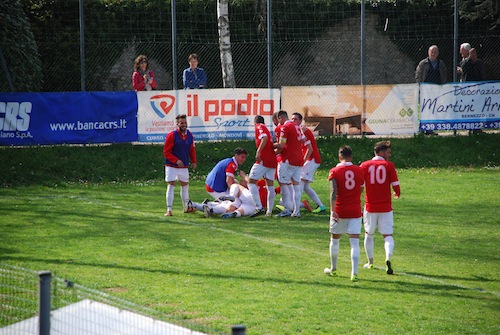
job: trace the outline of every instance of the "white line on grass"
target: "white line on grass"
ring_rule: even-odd
[[[246,233],[244,233],[228,229],[211,226],[211,229],[217,230],[225,233],[238,235],[260,241],[280,246],[294,249],[320,255],[324,255],[324,252],[314,251],[298,246],[279,242],[271,239],[259,237]],[[443,280],[417,274],[413,274],[400,271],[394,272],[399,275],[411,277],[438,283],[443,285],[456,287],[461,289],[490,294],[499,297],[500,293],[495,291],[490,291],[479,288],[473,288],[458,284],[451,283]],[[142,211],[124,207],[116,204],[107,203],[94,199],[78,196],[40,196],[39,198],[66,198],[79,199],[94,204],[101,205],[142,215],[148,217],[158,217],[157,213],[144,212]],[[201,224],[194,222],[169,218],[169,221],[180,224],[185,224],[195,226],[204,226]],[[376,268],[385,271],[385,268],[381,267],[374,267]]]

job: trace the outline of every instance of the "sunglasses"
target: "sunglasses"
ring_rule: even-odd
[[[141,61],[140,64],[146,64],[149,62],[145,61]]]

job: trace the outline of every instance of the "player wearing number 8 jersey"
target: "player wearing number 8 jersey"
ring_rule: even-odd
[[[387,274],[393,274],[392,263],[391,265],[394,247],[393,231],[394,225],[392,206],[391,185],[393,189],[395,198],[399,198],[400,194],[400,187],[395,166],[389,159],[391,156],[391,145],[390,141],[382,141],[376,143],[374,147],[375,158],[364,162],[360,166],[364,172],[366,190],[365,195],[364,223],[365,235],[364,246],[368,261],[364,268],[373,268],[374,246],[374,236],[375,230],[378,225],[378,230],[384,237],[384,246],[386,257],[386,270]]]
[[[352,149],[348,146],[342,146],[339,150],[338,155],[340,162],[337,166],[331,169],[328,178],[330,182],[330,205],[331,209],[330,222],[330,253],[331,267],[325,269],[325,273],[335,277],[339,250],[340,239],[342,234],[349,234],[351,249],[351,263],[352,267],[351,278],[352,281],[357,281],[358,267],[360,254],[359,241],[359,237],[361,230],[361,220],[362,216],[361,207],[361,194],[364,184],[364,177],[363,172],[360,167],[352,164]]]

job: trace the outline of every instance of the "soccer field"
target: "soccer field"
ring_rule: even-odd
[[[249,334],[500,334],[500,266],[498,252],[500,237],[499,201],[500,173],[499,168],[449,168],[445,169],[402,169],[398,171],[403,196],[394,202],[395,224],[394,276],[387,275],[384,270],[383,240],[379,234],[375,239],[375,270],[362,269],[366,257],[361,244],[360,282],[350,282],[350,254],[348,237],[342,237],[337,279],[325,276],[322,270],[329,265],[328,213],[315,214],[304,212],[301,219],[260,217],[223,220],[217,217],[206,218],[200,213],[182,214],[178,185],[175,192],[174,217],[164,218],[164,182],[92,184],[66,184],[55,187],[29,186],[0,189],[0,262],[38,270],[49,270],[76,283],[170,314],[226,331],[234,324],[245,324]],[[327,170],[321,170],[313,185],[324,202],[328,202]],[[192,199],[201,202],[206,196],[202,181],[194,181],[189,188]]]

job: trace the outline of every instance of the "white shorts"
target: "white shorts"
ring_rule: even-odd
[[[349,218],[339,219],[338,222],[330,218],[330,230],[329,230],[331,234],[360,234],[361,228],[362,218],[360,217],[358,218]]]
[[[365,208],[364,213],[364,227],[367,234],[373,235],[377,226],[378,226],[378,230],[380,234],[385,235],[392,235],[394,231],[393,211],[388,212],[376,213],[367,212]]]
[[[296,182],[300,182],[300,178],[302,169],[302,166],[296,166],[290,165],[287,160],[286,162],[282,162],[278,164],[278,179],[279,183],[286,184],[290,184],[292,179]]]
[[[314,159],[305,162],[302,168],[301,179],[309,182],[313,182],[314,180],[314,175],[320,164],[316,163]]]
[[[252,167],[249,174],[249,178],[254,180],[258,180],[262,178],[263,177],[266,179],[270,180],[274,180],[275,176],[276,169],[263,166],[262,164],[258,164],[254,163]]]
[[[165,166],[165,181],[168,182],[176,181],[177,180],[183,182],[189,182],[189,173],[188,168],[176,168],[169,166]]]

